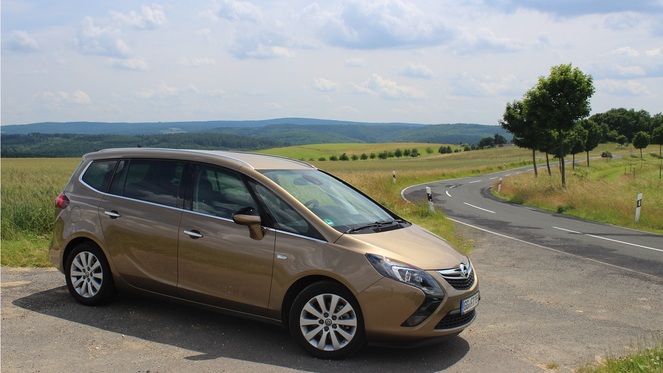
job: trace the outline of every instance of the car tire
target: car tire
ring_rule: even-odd
[[[363,317],[358,303],[352,293],[338,283],[329,281],[324,281],[311,284],[302,290],[295,299],[290,310],[289,321],[289,327],[291,335],[302,348],[315,357],[323,359],[343,359],[355,353],[366,344]]]
[[[100,305],[109,302],[115,294],[115,288],[110,268],[104,254],[99,247],[89,242],[77,245],[69,254],[65,266],[65,273],[67,288],[74,299],[78,302],[85,305],[92,306]]]

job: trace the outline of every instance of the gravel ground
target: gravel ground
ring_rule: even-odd
[[[559,372],[569,372],[582,363],[631,351],[633,347],[649,345],[663,338],[663,279],[624,271],[575,256],[567,255],[459,226],[463,234],[477,242],[472,258],[479,275],[482,298],[475,323],[460,335],[442,344],[417,349],[392,349],[369,346],[346,361],[324,361],[311,358],[298,348],[282,328],[218,314],[195,308],[121,293],[111,304],[101,307],[84,307],[73,301],[66,291],[63,275],[53,269],[3,267],[1,277],[1,372],[178,372],[189,371],[202,372],[249,371],[272,372],[304,371],[401,372],[406,371],[429,372],[541,372],[555,366]]]

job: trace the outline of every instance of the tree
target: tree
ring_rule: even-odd
[[[500,134],[495,134],[494,137],[494,142],[495,146],[504,145],[508,143],[507,139],[503,136]]]
[[[510,132],[513,136],[513,142],[516,146],[532,150],[532,159],[535,177],[538,177],[538,173],[536,161],[536,151],[538,148],[538,143],[539,137],[533,122],[526,117],[524,103],[521,101],[513,101],[512,103],[508,103],[502,118],[499,122],[502,128]]]
[[[628,110],[624,108],[619,108],[615,109],[611,109],[604,113],[596,114],[591,117],[597,123],[606,125],[609,131],[615,131],[620,135],[625,135],[629,142],[632,141],[636,133],[642,131],[649,132],[651,128],[651,116],[647,111],[643,110],[637,111],[633,109]]]
[[[588,116],[591,109],[589,100],[594,93],[593,80],[591,76],[585,74],[577,68],[572,68],[572,64],[564,64],[552,67],[548,77],[540,77],[536,87],[526,93],[526,106],[534,119],[540,126],[548,128],[556,132],[558,148],[560,159],[562,186],[566,188],[566,182],[564,158],[564,140],[577,121]]]
[[[586,137],[584,150],[587,156],[587,166],[590,167],[590,159],[589,155],[590,151],[594,149],[598,146],[600,142],[603,137],[602,128],[590,119],[585,119],[580,121],[580,125],[587,131],[587,137]]]
[[[586,144],[588,131],[578,122],[571,132],[567,135],[565,148],[569,149],[569,153],[573,156],[572,164],[572,168],[575,169],[575,155],[584,151]]]
[[[628,138],[624,135],[618,135],[615,139],[615,140],[620,146],[624,146],[628,144]]]
[[[649,145],[650,141],[650,135],[647,133],[643,131],[636,133],[633,139],[633,145],[635,148],[640,150],[641,159],[643,158],[642,151],[642,149],[647,147]]]
[[[652,120],[653,132],[652,130],[651,144],[659,144],[659,158],[663,158],[661,153],[661,149],[663,146],[663,114],[659,113],[654,116]]]
[[[394,153],[394,155],[398,158],[402,157],[403,155],[403,151],[399,148],[397,148]]]
[[[480,140],[478,145],[480,149],[489,148],[490,148],[494,147],[495,143],[495,139],[492,137],[485,137]]]

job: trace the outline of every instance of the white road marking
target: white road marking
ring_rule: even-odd
[[[477,209],[487,212],[495,214],[495,212],[490,210],[489,210],[473,205],[466,202],[464,202],[464,204]]]
[[[628,268],[612,264],[598,260],[566,252],[538,244],[513,237],[496,232],[476,226],[448,217],[447,219],[466,226],[488,233],[508,239],[527,244],[543,249],[577,258],[587,260],[599,264],[642,275],[653,278],[660,279],[658,276],[652,275]]]
[[[445,191],[446,195],[449,197],[451,197],[451,194],[450,196],[449,191]]]
[[[613,239],[599,236],[590,234],[587,234],[563,228],[553,226],[552,228],[559,230],[565,231],[571,233],[577,234],[584,235],[595,238],[609,241],[622,244],[633,246],[650,250],[661,252],[663,252],[663,249],[659,249],[646,246],[627,242]]]
[[[478,182],[482,182],[482,180],[476,180],[474,181],[470,181],[469,184],[478,183]]]

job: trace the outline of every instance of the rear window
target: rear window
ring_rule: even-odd
[[[96,190],[103,192],[107,192],[117,161],[115,160],[102,160],[92,162],[86,170],[81,179],[87,185]]]

